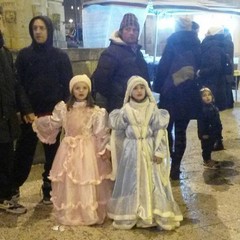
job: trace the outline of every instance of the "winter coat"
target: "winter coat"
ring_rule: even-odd
[[[215,99],[215,103],[218,108],[221,111],[226,109],[226,76],[224,72],[224,57],[225,59],[224,50],[224,34],[217,34],[212,36],[208,36],[202,41],[201,48],[201,58],[200,75],[201,85],[205,86],[211,89]]]
[[[148,72],[147,65],[140,50],[141,46],[137,45],[136,53],[132,49],[132,48],[124,43],[118,35],[117,31],[110,40],[111,41],[110,45],[101,55],[96,69],[91,78],[93,83],[93,90],[95,94],[99,94],[106,98],[106,105],[104,106],[109,112],[115,109],[122,107],[126,89],[127,87],[127,82],[131,76],[137,75],[142,77],[147,80],[150,86],[149,76]]]
[[[198,122],[198,135],[199,139],[203,139],[202,138],[205,134],[214,139],[215,138],[219,138],[217,137],[221,136],[222,128],[221,119],[220,121],[219,111],[217,107],[213,104],[203,104],[202,113],[199,118],[197,122]]]
[[[200,52],[200,42],[196,34],[191,31],[179,31],[174,33],[168,38],[167,43],[157,68],[157,74],[153,86],[153,90],[158,93],[160,93],[160,99],[159,106],[168,110],[173,121],[183,119],[196,119],[200,111],[201,105],[199,90],[196,79],[196,72],[199,66]]]
[[[29,31],[32,38],[32,44],[29,46],[21,50],[18,55],[16,61],[16,66],[20,81],[25,90],[30,102],[31,103],[35,114],[40,115],[51,113],[55,105],[62,100],[66,100],[69,95],[68,85],[73,74],[70,60],[65,52],[58,48],[53,47],[53,26],[51,20],[44,16],[39,16],[32,19],[29,25]],[[43,44],[39,44],[34,40],[32,26],[35,19],[40,19],[46,23],[48,34],[47,41]]]
[[[25,115],[32,112],[31,106],[28,101],[23,89],[18,83],[16,79],[15,71],[12,56],[9,50],[4,47],[0,48],[0,143],[4,143],[11,142],[18,137],[19,131],[19,125],[17,115],[17,111],[21,111],[23,115]]]

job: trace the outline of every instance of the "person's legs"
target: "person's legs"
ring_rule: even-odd
[[[174,155],[173,153],[172,162],[170,176],[172,180],[179,180],[180,170],[180,166],[182,158],[186,148],[186,130],[190,120],[186,119],[182,119],[184,120],[178,120],[174,122],[175,134]]]
[[[47,144],[43,144],[45,156],[44,171],[42,175],[43,179],[42,192],[43,190],[43,203],[48,204],[52,203],[50,201],[51,182],[49,178],[49,174],[58,148],[59,147],[60,137],[60,133],[57,137],[56,143],[51,145]]]
[[[13,147],[13,143],[0,143],[0,200],[10,200],[11,198],[11,191],[13,182],[12,181],[13,173],[14,153]]]
[[[10,143],[0,143],[0,209],[15,214],[22,214],[27,212],[27,209],[23,206],[16,202],[12,200],[12,193],[13,179],[14,161],[15,157],[14,150],[13,142],[8,142]]]
[[[207,161],[211,160],[211,154],[213,147],[214,142],[209,139],[202,139],[201,142],[202,153],[203,161],[205,162],[209,162]]]
[[[35,152],[38,139],[35,133],[33,132],[31,124],[22,124],[21,127],[21,134],[16,144],[16,149],[15,153],[16,155],[16,159],[14,165],[14,188],[19,188],[25,182],[29,175],[31,168]]]
[[[202,154],[203,160],[203,164],[205,168],[215,169],[219,168],[218,167],[219,162],[212,160],[211,155],[214,145],[216,139],[214,138],[211,138],[207,139],[203,139],[201,140]]]

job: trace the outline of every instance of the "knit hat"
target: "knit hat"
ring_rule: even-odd
[[[140,29],[137,17],[133,14],[132,13],[128,13],[124,15],[122,20],[120,26],[119,30],[121,30],[126,27],[133,26],[137,28],[138,30]]]
[[[90,92],[91,90],[91,81],[87,75],[83,74],[84,75],[77,75],[73,77],[70,81],[69,86],[69,90],[71,94],[72,92],[73,87],[76,83],[81,82],[86,83],[89,89]]]
[[[212,97],[212,101],[214,102],[215,100],[214,96],[211,90],[207,87],[202,87],[200,90],[200,95],[202,96],[204,92],[209,92],[210,93]]]
[[[209,88],[205,87],[202,87],[200,90],[201,95],[205,92],[207,91],[208,92],[213,96],[212,92]]]
[[[125,105],[128,102],[131,96],[133,90],[136,85],[141,84],[145,86],[147,96],[149,97],[150,102],[152,102],[156,103],[155,98],[154,98],[150,88],[149,89],[148,83],[145,79],[139,76],[132,76],[128,81],[127,85],[127,89],[125,94],[124,103]]]
[[[213,26],[215,27],[210,27],[207,32],[207,35],[214,36],[212,35],[220,34],[224,34],[224,27],[222,26]]]
[[[176,33],[178,31],[191,31],[192,29],[192,20],[190,18],[186,17],[178,17],[180,18],[176,19],[175,25],[175,29]]]

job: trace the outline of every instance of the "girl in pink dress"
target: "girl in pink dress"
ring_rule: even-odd
[[[53,202],[53,213],[59,223],[66,225],[85,225],[102,224],[106,216],[106,205],[111,195],[112,189],[112,172],[111,163],[109,159],[110,154],[106,147],[109,140],[109,130],[107,127],[108,116],[106,110],[93,104],[91,93],[91,80],[85,75],[77,75],[71,79],[69,86],[71,95],[69,100],[66,104],[62,101],[56,105],[51,116],[46,116],[36,119],[33,124],[33,128],[42,142],[50,144],[54,143],[59,131],[64,130],[64,136],[55,157],[49,178],[51,179],[52,183],[51,201]]]

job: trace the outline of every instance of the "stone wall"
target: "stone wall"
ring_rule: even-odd
[[[63,0],[0,0],[0,4],[3,8],[3,13],[5,30],[4,33],[5,44],[8,48],[13,49],[20,49],[30,44],[31,40],[28,28],[30,20],[35,16],[40,15],[45,15],[49,16],[52,20],[55,28],[54,35],[54,42],[55,46],[60,47],[66,47],[65,34],[65,28],[63,24],[65,20],[64,13],[64,9],[62,5]]]

